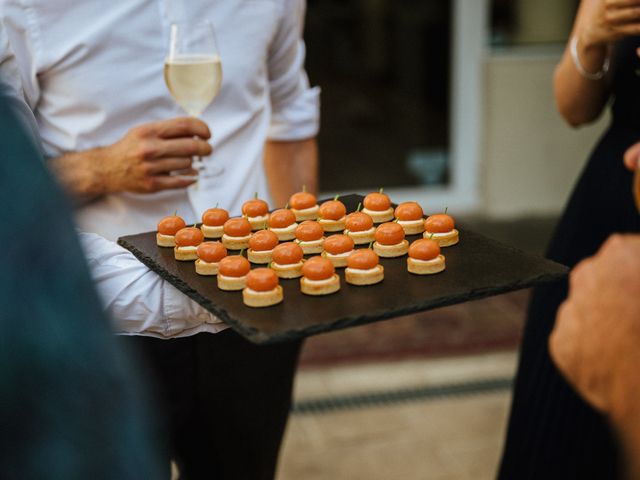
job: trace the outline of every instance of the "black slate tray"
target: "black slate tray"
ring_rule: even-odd
[[[201,276],[195,273],[193,262],[181,262],[174,260],[172,248],[161,248],[156,245],[155,231],[120,238],[118,243],[133,253],[139,260],[194,300],[226,322],[241,335],[256,343],[272,343],[300,338],[322,333],[504,293],[560,279],[566,276],[568,269],[564,266],[537,256],[531,255],[468,230],[460,229],[460,242],[456,246],[443,248],[447,266],[445,271],[435,275],[419,276],[408,273],[406,269],[406,256],[398,259],[380,259],[385,269],[385,280],[379,284],[365,287],[355,287],[344,282],[344,269],[337,269],[341,279],[341,291],[328,296],[314,297],[301,294],[298,280],[280,280],[284,290],[284,300],[280,305],[259,309],[251,308],[243,305],[241,292],[223,292],[216,287],[216,276]],[[349,195],[341,198],[351,213],[363,197],[358,195]],[[409,242],[421,236],[409,236]]]

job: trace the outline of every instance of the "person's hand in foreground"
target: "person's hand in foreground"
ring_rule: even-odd
[[[150,193],[170,189],[184,188],[195,182],[197,173],[192,167],[192,156],[208,156],[212,151],[211,145],[207,142],[211,135],[208,126],[201,120],[190,117],[183,117],[143,124],[131,129],[117,142],[108,146],[64,155],[51,161],[54,170],[67,190],[80,200],[90,200],[105,194],[121,192]]]
[[[601,46],[628,36],[640,35],[640,0],[592,0],[587,3],[588,12],[584,19],[584,27],[580,32],[579,42],[587,49],[597,46]]]
[[[627,168],[632,171],[640,168],[640,141],[627,149],[624,155],[624,163]]]
[[[569,297],[561,306],[558,312],[556,323],[549,342],[551,356],[563,374],[585,400],[608,416],[619,433],[626,447],[632,470],[637,476],[640,472],[640,235],[612,235],[595,256],[580,263],[571,273]]]

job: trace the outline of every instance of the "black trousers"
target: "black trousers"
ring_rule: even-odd
[[[280,445],[290,410],[293,380],[302,341],[266,346],[256,345],[246,340],[230,329],[217,334],[202,333],[186,338],[167,340],[138,336],[121,338],[147,367],[159,417],[158,433],[164,445],[168,466],[170,457],[178,464],[182,480],[270,480],[274,478]]]

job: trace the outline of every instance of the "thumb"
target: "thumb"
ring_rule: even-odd
[[[640,142],[635,144],[628,148],[624,155],[624,163],[626,167],[630,170],[634,170],[638,169],[639,164],[640,152]]]

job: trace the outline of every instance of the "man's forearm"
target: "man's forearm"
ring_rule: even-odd
[[[79,204],[84,204],[107,193],[106,181],[104,177],[100,175],[96,167],[104,160],[101,147],[77,153],[69,153],[49,160],[49,164],[51,169],[64,189],[73,200]]]
[[[286,204],[290,195],[300,190],[305,184],[307,191],[317,194],[318,185],[318,155],[316,138],[297,141],[285,142],[267,141],[265,145],[265,155],[264,160],[268,183],[272,199],[277,207],[281,207]]]

